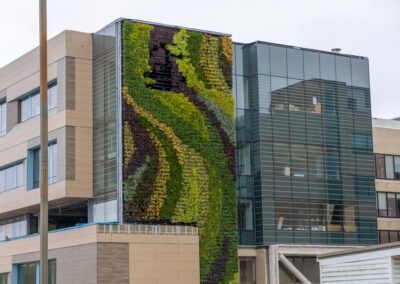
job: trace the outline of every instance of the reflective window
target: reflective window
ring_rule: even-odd
[[[318,178],[322,178],[324,176],[324,172],[323,153],[321,147],[319,146],[308,145],[308,152],[307,150],[308,156],[308,167],[309,175],[312,177]]]
[[[0,102],[0,136],[2,136],[6,134],[7,127],[6,122],[6,116],[7,118],[6,111],[6,103],[4,102]]]
[[[320,78],[320,72],[319,65],[320,67],[319,58],[319,53],[315,52],[308,51],[304,51],[304,71],[305,79],[316,79]]]
[[[18,274],[17,272],[18,280],[18,284],[39,284],[36,279],[39,279],[39,273],[40,264],[37,262],[32,262],[30,263],[19,264],[18,267]],[[48,283],[51,284],[56,284],[56,260],[49,260],[48,269]]]
[[[245,144],[238,148],[238,166],[239,170],[238,174],[241,175],[251,175],[251,144],[249,143],[245,143]]]
[[[303,81],[300,80],[290,79],[288,81],[287,96],[288,94],[288,103],[289,111],[305,111],[304,98],[304,88]]]
[[[40,95],[39,91],[37,91],[27,96],[20,101],[20,121],[22,122],[26,120],[36,116],[40,114]],[[49,110],[57,106],[57,86],[56,84],[49,86],[48,93],[48,108]]]
[[[348,86],[350,86],[352,82],[351,81],[351,69],[350,58],[346,56],[336,56],[336,80],[344,83]]]
[[[336,79],[336,77],[335,72],[336,74],[335,67],[335,56],[331,54],[321,53],[320,54],[320,61],[321,75],[321,79],[328,80],[332,80],[332,81]]]
[[[8,284],[8,273],[1,273],[0,276],[0,284]]]
[[[271,75],[278,76],[286,77],[287,75],[287,67],[286,52],[286,48],[271,45],[270,48],[271,71]]]
[[[379,240],[380,244],[390,243],[392,242],[396,242],[400,240],[400,231],[392,231],[380,230],[379,233]]]
[[[261,44],[257,44],[257,68],[258,74],[270,74],[270,62],[269,45]]]
[[[249,109],[250,107],[249,97],[248,86],[248,78],[243,76],[236,76],[236,107],[242,109]]]
[[[274,175],[279,176],[291,176],[290,159],[290,153],[288,144],[284,143],[279,143],[275,142],[273,145],[274,153],[273,151],[274,159]]]
[[[239,199],[239,228],[241,231],[245,230],[250,231],[248,230],[253,230],[253,204],[252,200]]]
[[[256,282],[256,265],[255,258],[251,257],[240,257],[240,283],[243,284],[255,284]]]
[[[338,232],[342,231],[343,219],[343,206],[340,204],[327,204],[327,221],[328,231]]]
[[[400,179],[400,156],[394,156],[394,175],[395,179]]]
[[[288,110],[287,90],[288,83],[286,78],[275,77],[271,77],[271,105],[272,109],[284,110]]]
[[[385,177],[385,160],[384,155],[378,154],[376,154],[375,157],[376,175],[376,177],[380,179],[384,179]]]
[[[306,81],[305,84],[305,103],[306,111],[310,113],[321,113],[321,93],[320,86],[319,82],[315,81]]]
[[[17,217],[11,218],[4,220],[0,220],[0,241],[4,241],[5,240],[23,236],[27,235],[27,228],[28,224],[26,216],[21,216]]]
[[[307,157],[306,146],[301,144],[291,144],[291,168],[292,176],[295,178],[306,178],[307,176]]]
[[[52,109],[57,106],[57,85],[55,84],[56,85],[51,85],[48,90],[48,108],[49,110]]]
[[[23,173],[23,163],[22,162],[0,169],[0,193],[6,191],[14,189],[23,186],[23,180],[24,182]]]
[[[347,232],[357,232],[356,215],[356,207],[353,205],[345,205],[344,208],[344,231]]]
[[[385,155],[385,166],[386,178],[389,179],[394,179],[394,171],[393,156],[387,155]]]
[[[368,60],[364,59],[356,58],[351,58],[352,78],[352,82],[353,86],[361,87],[365,88],[369,88],[369,65]]]
[[[378,216],[386,217],[387,215],[387,206],[386,193],[380,192],[377,194],[378,212]]]
[[[28,156],[28,183],[30,189],[38,188],[40,183],[40,148],[35,149],[31,150]],[[48,183],[51,184],[57,182],[57,143],[53,143],[48,146]]]
[[[276,226],[277,230],[293,230],[291,204],[290,200],[286,199],[276,199],[275,202]]]
[[[288,72],[288,77],[291,78],[303,79],[304,78],[303,57],[303,51],[299,49],[287,49]]]

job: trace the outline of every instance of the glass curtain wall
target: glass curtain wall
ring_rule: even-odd
[[[108,221],[117,221],[117,116],[117,75],[116,58],[118,37],[117,28],[117,23],[114,23],[93,35],[93,76],[94,98],[93,104],[94,118],[94,179],[93,183],[94,189],[94,196],[93,203],[90,210],[93,221],[97,222]]]
[[[278,243],[321,244],[377,244],[374,177],[368,60],[364,58],[302,49],[265,43],[235,46],[235,66],[237,113],[238,151],[238,170],[239,174],[238,191],[240,199],[239,220],[241,237],[246,231],[243,225],[247,219],[242,200],[246,199],[250,187],[255,211],[254,230],[254,244],[263,245]],[[244,113],[249,113],[249,129],[243,132]],[[238,81],[246,77],[247,85],[240,90]],[[251,146],[250,157],[246,159],[247,143]],[[241,244],[250,244],[250,239],[241,238]],[[245,168],[246,160],[250,165]]]

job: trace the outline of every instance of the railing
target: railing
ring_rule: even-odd
[[[140,224],[97,224],[97,233],[110,234],[136,234],[159,235],[174,235],[197,236],[198,234],[198,228],[194,226],[174,225]]]

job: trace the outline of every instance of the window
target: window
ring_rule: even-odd
[[[387,155],[381,154],[375,154],[375,168],[376,178],[381,179],[393,179],[400,180],[400,156]]]
[[[8,284],[8,273],[1,273],[0,276],[0,284]]]
[[[385,164],[386,178],[389,179],[394,179],[394,169],[393,160],[393,156],[386,155],[385,158]]]
[[[238,148],[238,161],[239,175],[251,175],[251,147],[250,143],[246,143],[241,147]]]
[[[245,284],[255,284],[256,282],[256,269],[255,258],[251,257],[240,257],[240,283]]]
[[[0,104],[0,136],[2,136],[6,134],[6,104],[7,103],[3,102],[1,103]]]
[[[39,272],[40,265],[39,267],[39,262],[33,262],[29,263],[19,264],[17,269],[18,269],[17,273],[18,279],[18,284],[40,284],[36,281],[40,279],[39,278],[40,270]],[[49,264],[48,269],[49,267],[48,276],[48,283],[51,284],[56,284],[56,260],[49,260]]]
[[[27,235],[27,218],[24,216],[19,216],[21,217],[16,217],[0,221],[0,241],[3,241],[7,239],[10,239]]]
[[[279,143],[275,142],[273,145],[274,153],[274,175],[277,176],[291,176],[290,160],[290,156],[289,145],[285,143]]]
[[[378,205],[378,216],[385,217],[387,216],[387,206],[386,193],[380,192],[379,191],[377,199]]]
[[[375,157],[376,175],[377,178],[380,179],[384,179],[385,177],[385,160],[384,155],[378,154],[376,154]]]
[[[0,170],[0,193],[6,191],[14,189],[23,186],[23,163],[21,162],[10,166],[8,166]]]
[[[40,148],[36,148],[29,151],[28,156],[28,189],[38,188],[40,183]],[[53,143],[48,146],[48,183],[51,184],[57,182],[57,143]]]
[[[36,91],[22,99],[21,98],[20,105],[21,112],[20,115],[20,121],[22,122],[36,116],[40,114],[40,95],[39,91]],[[49,110],[57,106],[57,84],[52,84],[48,89],[48,108]]]
[[[395,179],[399,180],[400,178],[400,156],[394,156],[394,175]]]
[[[253,230],[253,204],[252,200],[240,200],[239,203],[239,229],[241,230],[245,230],[250,231],[248,230]]]
[[[396,217],[397,215],[396,208],[397,210],[395,195],[394,193],[387,193],[387,200],[388,216],[391,217]]]
[[[400,240],[400,231],[386,231],[380,230],[379,233],[379,240],[380,244],[383,244],[392,242],[396,242]]]
[[[377,204],[378,216],[381,217],[400,217],[400,193],[394,193],[378,192],[377,195]]]
[[[48,89],[48,108],[49,110],[55,108],[57,105],[57,84],[52,84]]]

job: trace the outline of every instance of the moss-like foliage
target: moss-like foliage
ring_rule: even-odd
[[[238,268],[237,255],[235,175],[234,134],[234,102],[231,92],[230,70],[232,62],[231,40],[226,37],[126,21],[123,21],[123,82],[124,199],[124,220],[128,222],[135,221],[156,221],[174,223],[195,223],[199,227],[200,241],[201,279],[203,283],[238,283]]]

